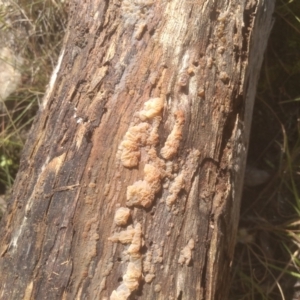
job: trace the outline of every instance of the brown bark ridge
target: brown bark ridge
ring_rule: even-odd
[[[70,3],[69,28],[58,64],[25,148],[9,209],[1,227],[0,299],[208,299],[226,299],[238,220],[245,159],[255,91],[263,54],[271,27],[274,4],[272,0],[192,1],[173,0],[167,1],[140,0],[78,1]]]

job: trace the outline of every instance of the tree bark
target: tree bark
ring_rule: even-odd
[[[238,220],[244,169],[256,85],[264,51],[272,23],[273,1],[206,1],[98,0],[78,1],[70,3],[69,27],[57,68],[53,75],[24,151],[9,208],[1,227],[0,299],[226,299]]]

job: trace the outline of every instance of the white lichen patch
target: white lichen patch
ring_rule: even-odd
[[[126,225],[130,216],[130,210],[129,208],[121,207],[116,211],[114,218],[115,225],[122,226]]]
[[[178,263],[182,265],[184,264],[189,265],[191,261],[192,257],[192,250],[194,249],[195,243],[193,239],[191,238],[188,242],[188,244],[181,250],[179,260],[178,258]]]
[[[178,110],[175,114],[176,121],[174,126],[166,141],[164,146],[161,150],[161,154],[164,159],[169,160],[173,158],[177,153],[181,139],[182,139],[182,133],[183,125],[185,120],[183,111],[182,110]]]
[[[147,101],[144,104],[144,108],[141,112],[140,110],[139,116],[142,121],[148,120],[160,115],[164,106],[164,100],[165,99],[157,97],[159,98],[151,98]]]
[[[130,245],[127,251],[129,255],[129,262],[127,267],[126,272],[123,276],[123,281],[121,285],[117,289],[113,291],[110,297],[110,300],[127,300],[133,291],[137,290],[139,286],[140,282],[142,278],[142,256],[140,252],[142,244],[142,228],[140,223],[137,223],[134,229],[134,234]]]

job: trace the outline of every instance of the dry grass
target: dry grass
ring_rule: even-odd
[[[48,0],[44,1],[28,1],[24,0],[16,1],[6,1],[0,7],[0,18],[1,44],[12,49],[22,58],[23,64],[18,65],[22,74],[21,83],[17,90],[6,99],[1,99],[0,122],[1,129],[0,138],[0,195],[11,188],[17,170],[20,153],[24,145],[28,131],[32,123],[52,71],[56,63],[64,34],[67,18],[67,4],[61,1]]]
[[[253,188],[245,188],[243,197],[238,242],[236,247],[231,294],[230,299],[248,300],[271,299],[300,299],[295,285],[300,278],[300,200],[299,196],[300,188],[300,85],[300,1],[277,1],[275,16],[276,21],[269,42],[261,74],[255,107],[248,159],[249,163],[269,171],[272,175],[271,180],[265,185]]]

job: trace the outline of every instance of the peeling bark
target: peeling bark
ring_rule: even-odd
[[[159,1],[139,0],[107,1],[92,0],[71,2],[69,28],[57,69],[53,76],[24,151],[8,212],[1,222],[0,299],[226,299],[229,274],[235,243],[246,154],[255,90],[264,51],[272,23],[273,1]],[[123,217],[118,209],[127,205],[130,209],[130,215]]]

